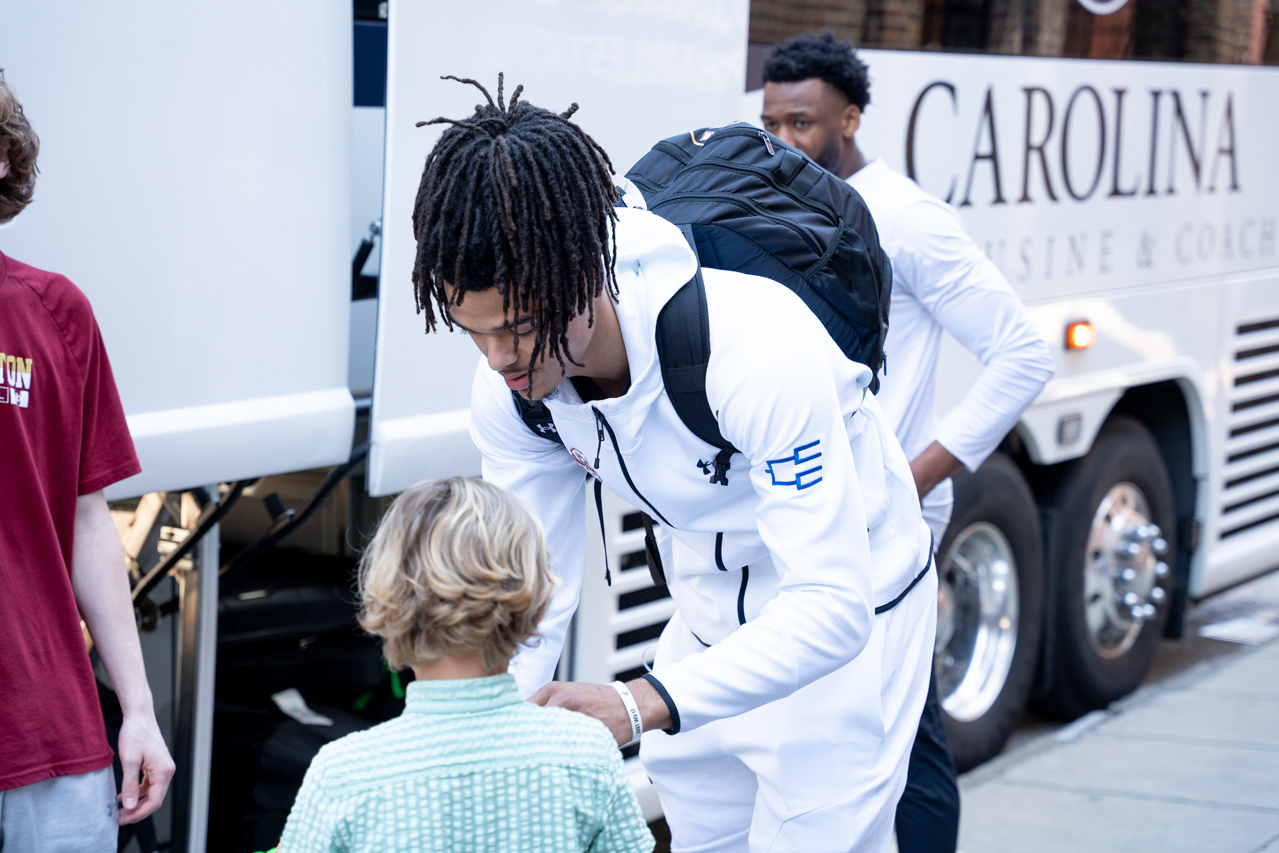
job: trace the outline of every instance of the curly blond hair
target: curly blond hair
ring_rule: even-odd
[[[25,116],[21,105],[3,77],[3,69],[0,69],[0,157],[7,155],[10,167],[8,174],[0,180],[0,225],[17,216],[31,202],[37,173],[36,160],[39,149],[39,140]]]
[[[395,499],[361,561],[359,572],[360,624],[367,631],[383,638],[383,654],[392,667],[403,668],[449,655],[479,650],[485,667],[491,671],[512,658],[519,644],[532,637],[555,587],[541,525],[511,493],[477,479],[456,477],[419,483]]]

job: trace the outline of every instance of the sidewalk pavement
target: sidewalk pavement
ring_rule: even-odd
[[[1055,733],[1004,754],[961,778],[962,810],[959,853],[1091,853],[1151,851],[1162,853],[1279,853],[1279,639],[1226,659],[1208,660],[1176,676],[1143,688],[1104,711],[1093,712]]]

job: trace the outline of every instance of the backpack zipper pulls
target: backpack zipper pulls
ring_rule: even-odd
[[[597,448],[593,464],[593,468],[598,471],[600,464],[602,445],[605,436],[602,415],[597,408],[592,407],[595,419],[597,431]]]
[[[760,131],[759,135],[766,147],[770,156],[774,156],[776,152],[766,131]]]

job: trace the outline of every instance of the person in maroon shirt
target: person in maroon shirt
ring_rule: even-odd
[[[122,547],[102,489],[140,470],[99,330],[86,297],[65,277],[32,268],[0,253],[0,674],[0,850],[30,853],[117,850],[117,824],[135,823],[158,809],[175,769],[157,724],[138,639]],[[0,226],[16,216],[32,198],[38,141],[11,90],[0,75]],[[97,689],[81,630],[83,618],[124,710],[117,746],[125,777],[118,796]]]

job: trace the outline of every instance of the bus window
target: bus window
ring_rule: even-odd
[[[852,0],[836,4],[826,0],[753,0],[750,13],[751,70],[757,73],[767,47],[799,33],[828,29],[861,47],[1075,58],[1167,60],[1228,64],[1279,65],[1279,0]]]

